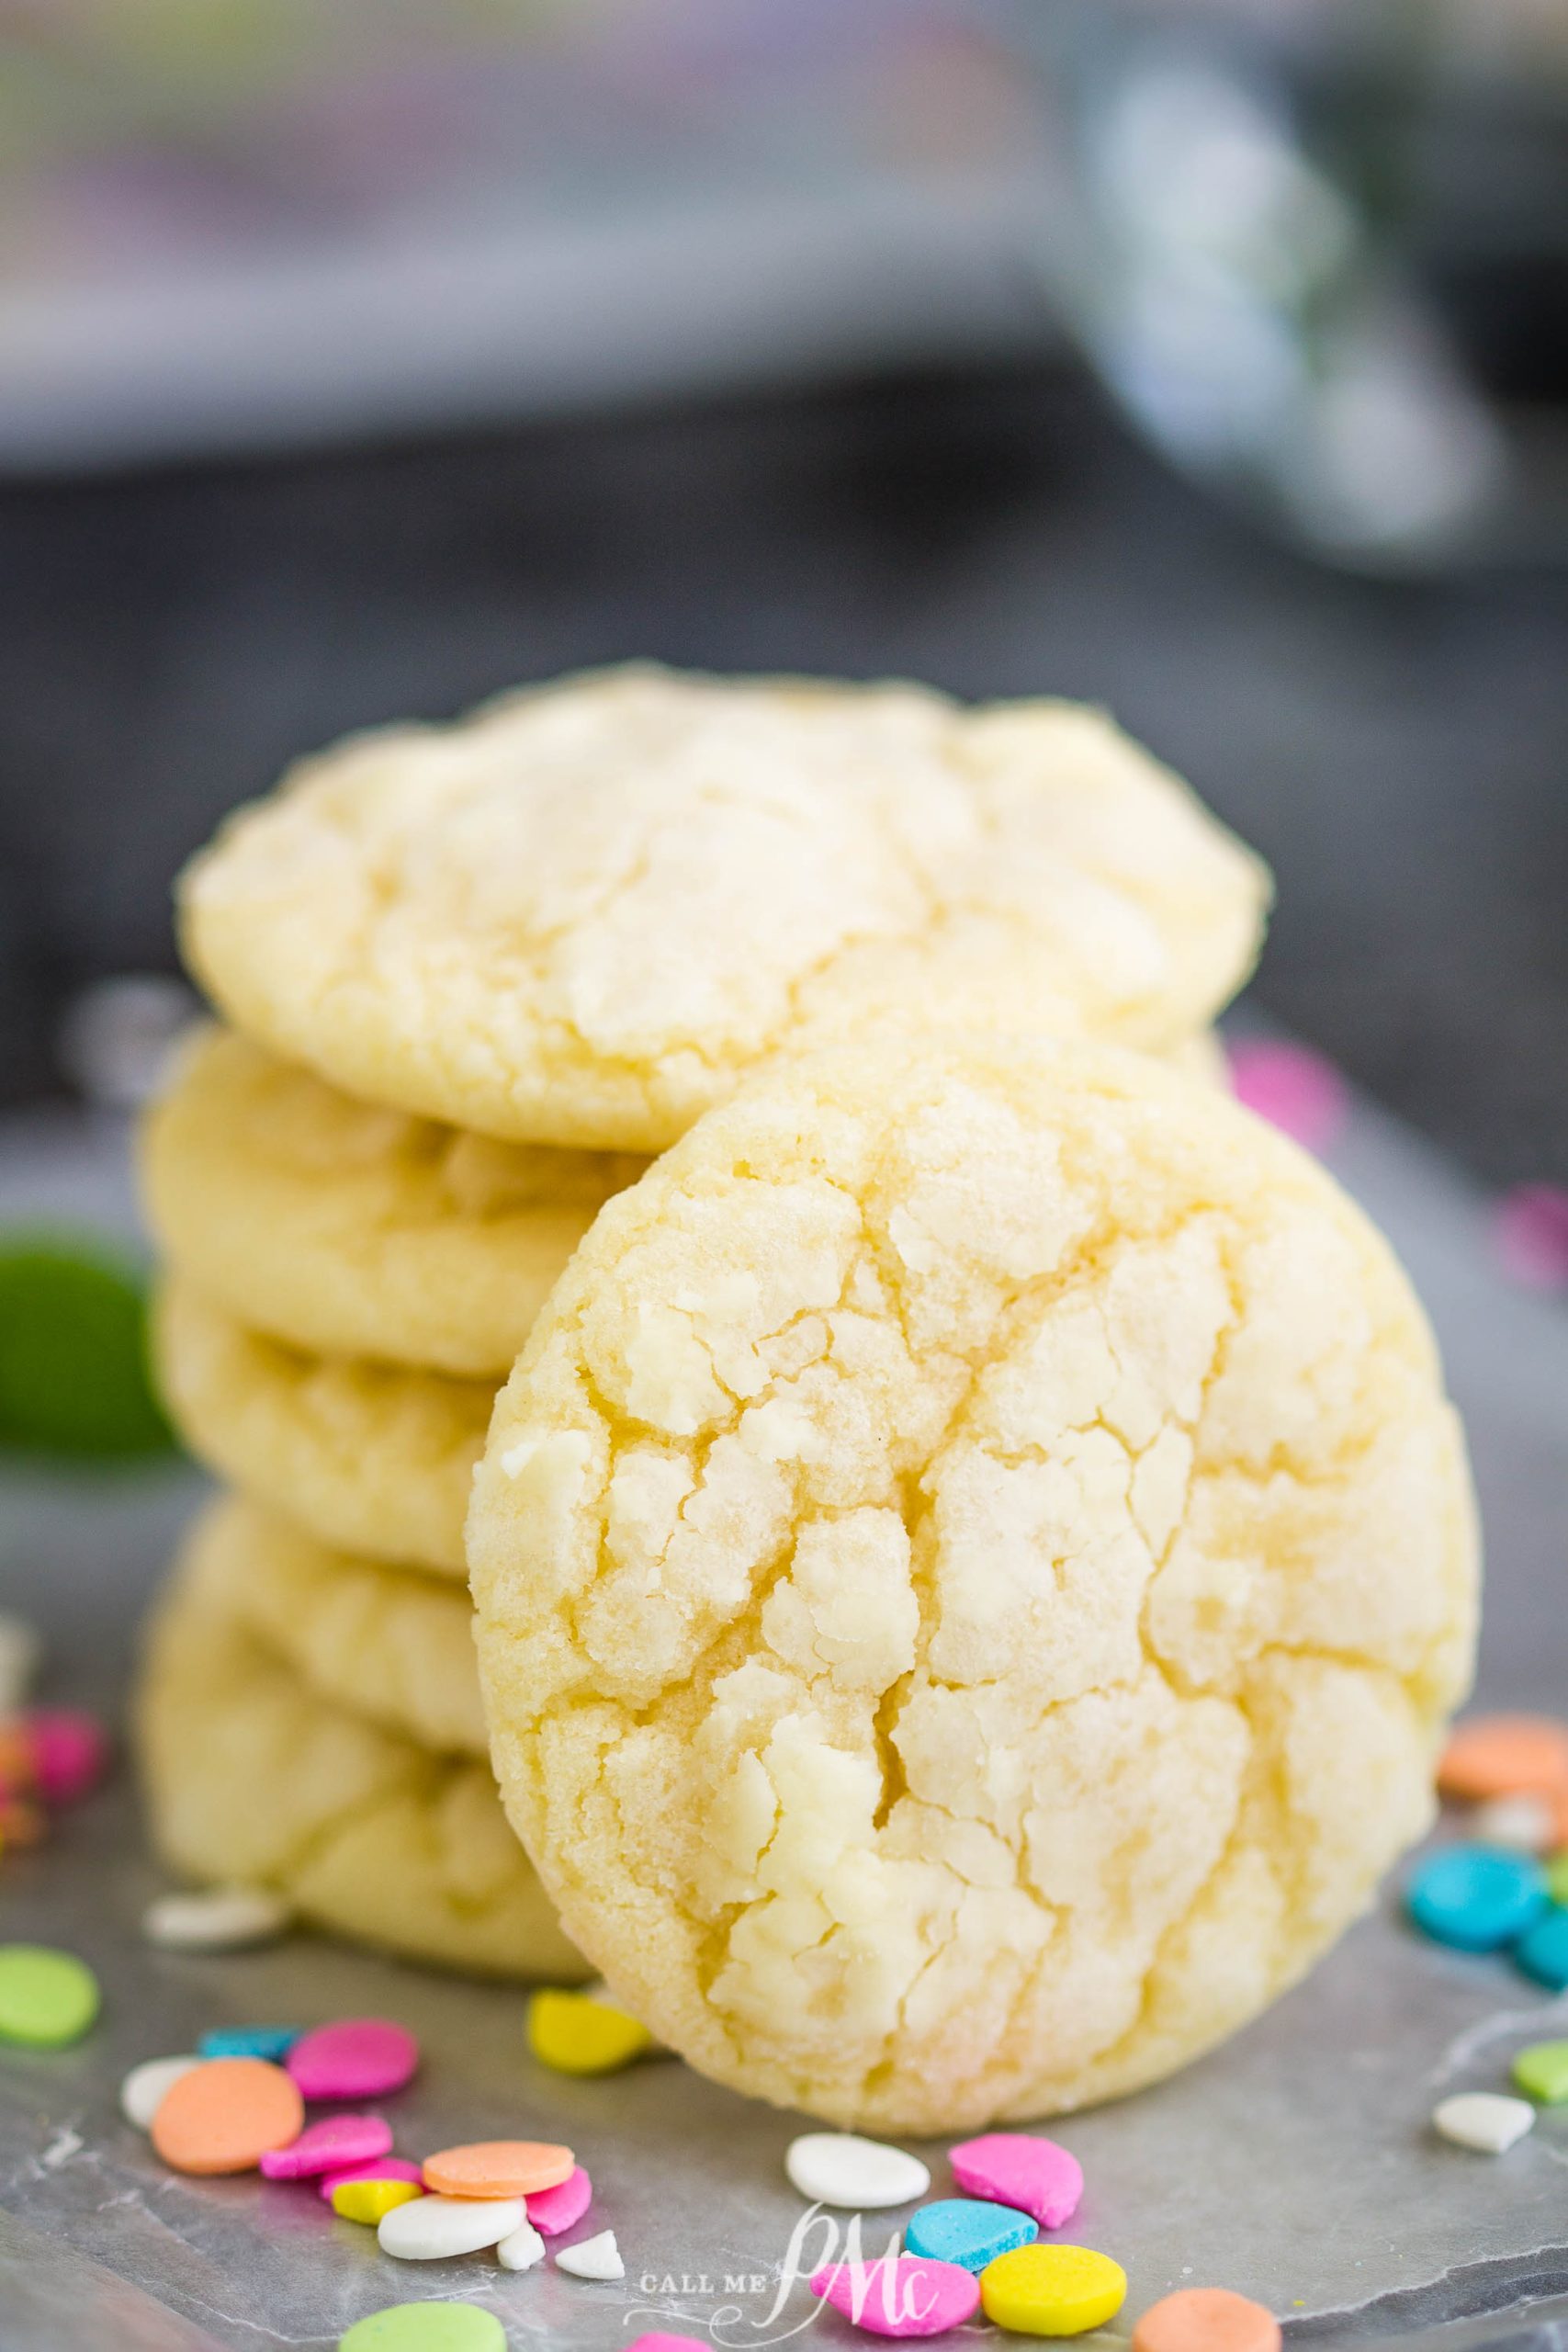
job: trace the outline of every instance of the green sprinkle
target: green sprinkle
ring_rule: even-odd
[[[1568,1849],[1552,1856],[1545,1864],[1546,1884],[1551,1902],[1568,1908]]]
[[[0,1246],[0,1444],[44,1454],[123,1459],[170,1450],[172,1435],[152,1392],[147,1363],[143,1289],[133,1269],[91,1236],[15,1231]]]
[[[76,2041],[88,2030],[97,2016],[100,1997],[97,1980],[85,1963],[69,1952],[39,1945],[14,1943],[0,1946],[0,2040],[39,2048],[58,2048]]]
[[[1568,2041],[1559,2040],[1530,2045],[1517,2053],[1512,2066],[1513,2078],[1517,2086],[1540,2103],[1551,2106],[1568,2100]]]
[[[506,2352],[505,2330],[492,2311],[469,2303],[428,2301],[404,2303],[384,2309],[355,2323],[338,2339],[338,2352]]]

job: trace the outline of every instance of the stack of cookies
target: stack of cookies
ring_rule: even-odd
[[[865,1084],[930,1037],[1089,1039],[1201,1067],[1210,1022],[1250,970],[1262,931],[1267,876],[1178,782],[1094,712],[1048,701],[967,710],[923,688],[695,679],[637,667],[521,694],[450,728],[373,733],[307,764],[227,825],[182,883],[184,950],[225,1023],[195,1038],[145,1132],[146,1198],[166,1268],[156,1342],[166,1402],[191,1446],[229,1488],[197,1527],[152,1631],[140,1729],[155,1840],[193,1878],[267,1883],[327,1927],[409,1954],[489,1972],[562,1978],[583,1968],[503,1815],[491,1773],[466,1579],[465,1515],[497,1392],[599,1211],[751,1079],[824,1055],[855,1056]],[[498,1472],[536,1496],[527,1544],[499,1544],[492,1491],[483,1566],[503,1776],[519,1753],[509,1621],[526,1626],[545,1681],[576,1645],[624,1669],[624,1618],[651,1694],[667,1673],[705,1692],[737,1663],[725,1605],[695,1608],[714,1641],[691,1644],[690,1556],[752,1579],[759,1465],[784,1458],[800,1416],[779,1396],[741,1442],[704,1440],[715,1387],[741,1401],[822,1340],[825,1295],[780,1309],[765,1369],[750,1335],[726,1352],[724,1315],[750,1332],[773,1256],[791,1263],[792,1195],[773,1183],[748,1250],[649,1259],[602,1362],[585,1313],[572,1393],[616,1430],[622,1460],[601,1542],[607,1582],[593,1609],[566,1623],[548,1479],[528,1486],[527,1461],[576,1463],[587,1435],[510,1430]],[[1023,1193],[1055,1163],[980,1088],[952,1141],[931,1130],[923,1226],[888,1228],[909,1261],[989,1243],[964,1187],[964,1155],[999,1153]],[[869,1269],[833,1342],[845,1385],[888,1400]],[[538,1825],[544,1743],[532,1747],[516,1817]],[[562,1803],[592,1820],[576,1751],[562,1763]],[[659,1800],[622,1789],[628,1831]],[[789,1551],[783,1521],[767,1539],[773,1576]],[[769,1159],[766,1114],[744,1151]],[[832,1161],[834,1110],[813,1159]]]
[[[143,1192],[166,1264],[153,1324],[158,1373],[169,1410],[195,1453],[231,1487],[194,1530],[153,1647],[144,1722],[162,1842],[173,1862],[197,1877],[268,1883],[324,1924],[413,1954],[481,1971],[570,1977],[581,1972],[501,1813],[490,1772],[464,1577],[463,1515],[494,1395],[550,1286],[604,1198],[642,1171],[637,1157],[513,1146],[355,1100],[232,1031],[210,1028],[191,1040],[143,1131]]]

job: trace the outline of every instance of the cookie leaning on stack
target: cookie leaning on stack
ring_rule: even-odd
[[[234,1720],[273,1725],[291,1708],[385,1741],[397,1671],[376,1625],[399,1605],[374,1560],[426,1578],[462,1573],[461,1510],[494,1390],[594,1212],[760,1063],[839,1037],[949,1026],[1109,1035],[1173,1059],[1202,1059],[1205,1027],[1251,968],[1262,928],[1267,876],[1178,783],[1095,713],[1051,702],[968,711],[923,688],[704,680],[633,668],[516,695],[451,729],[400,729],[360,739],[300,769],[268,800],[237,814],[185,877],[181,915],[186,958],[234,1029],[199,1041],[148,1125],[146,1168],[152,1222],[173,1271],[158,1327],[164,1387],[192,1445],[269,1518],[219,1521],[265,1604],[206,1571],[182,1571],[155,1637],[141,1714],[155,1833],[173,1860],[200,1875],[268,1875],[330,1924],[412,1950],[412,1905],[366,1905],[322,1884],[348,1871],[326,1837],[309,1881],[261,1822],[331,1801],[310,1761],[291,1770],[272,1728],[221,1781],[227,1817],[197,1787],[217,1736],[198,1660],[237,1693]],[[357,1556],[333,1572],[355,1603],[329,1606],[307,1645],[292,1623],[306,1539]],[[520,1925],[504,1957],[518,1973],[561,1970],[558,1943]],[[441,1957],[496,1967],[496,1935],[457,1916]],[[423,1704],[400,1727],[429,1742],[434,1719]]]
[[[886,1036],[760,1072],[604,1209],[555,1290],[496,1408],[467,1531],[493,1758],[509,1810],[575,1940],[658,2038],[721,2082],[853,2128],[938,2134],[1070,2109],[1165,2075],[1256,2013],[1324,1951],[1429,1818],[1438,1745],[1472,1664],[1477,1550],[1464,1447],[1421,1312],[1384,1242],[1315,1163],[1231,1101],[1104,1045]]]

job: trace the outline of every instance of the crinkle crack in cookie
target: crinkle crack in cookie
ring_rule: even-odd
[[[479,1458],[494,1392],[492,1383],[462,1381],[365,1359],[308,1354],[246,1328],[177,1274],[163,1284],[152,1320],[156,1374],[171,1415],[198,1459],[258,1501],[296,1520],[327,1545],[455,1577],[464,1576],[463,1524],[474,1464]]]
[[[884,1024],[1040,1028],[1166,1051],[1203,1025],[1246,978],[1260,944],[1267,873],[1164,769],[1092,709],[1044,700],[966,709],[923,687],[701,678],[636,668],[581,677],[509,698],[449,729],[400,729],[357,739],[296,771],[275,796],[236,814],[183,878],[182,936],[190,966],[241,1029],[360,1095],[502,1137],[648,1151],[663,1148],[763,1057]]]
[[[181,1574],[153,1623],[137,1710],[138,1742],[155,1846],[170,1866],[201,1882],[261,1883],[285,1894],[303,1916],[333,1931],[411,1957],[479,1973],[570,1981],[585,1973],[505,1820],[487,1766],[436,1756],[321,1698]]]
[[[234,1496],[213,1503],[198,1522],[187,1545],[186,1586],[207,1605],[225,1611],[299,1674],[313,1690],[434,1750],[488,1758],[489,1745],[479,1685],[469,1597],[452,1581],[328,1548],[284,1518]]]
[[[143,1127],[141,1159],[150,1217],[166,1257],[243,1321],[304,1350],[366,1356],[463,1376],[502,1378],[517,1356],[540,1305],[603,1201],[643,1171],[642,1158],[508,1144],[355,1100],[235,1035],[209,1027],[194,1039]]]
[[[1386,1245],[1316,1165],[1226,1099],[1116,1050],[980,1041],[838,1053],[761,1077],[600,1213],[499,1401],[469,1518],[469,1553],[493,1758],[508,1806],[573,1938],[658,2036],[721,2081],[845,2124],[932,2133],[1060,2109],[1148,2083],[1230,2031],[1295,1978],[1368,1899],[1380,1872],[1427,1820],[1435,1741],[1470,1669],[1477,1575],[1469,1474],[1424,1318]]]

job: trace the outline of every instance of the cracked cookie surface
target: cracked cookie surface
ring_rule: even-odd
[[[489,1745],[479,1686],[469,1595],[454,1581],[327,1547],[277,1513],[232,1495],[217,1500],[203,1515],[187,1543],[186,1588],[206,1605],[227,1613],[290,1666],[318,1693],[435,1752],[488,1758]]]
[[[159,1385],[175,1424],[200,1461],[263,1505],[284,1512],[329,1546],[455,1577],[465,1576],[463,1521],[494,1394],[492,1381],[466,1381],[358,1357],[318,1354],[288,1346],[243,1325],[186,1279],[173,1273],[160,1286],[152,1318],[152,1354]]]
[[[358,1095],[498,1136],[560,1145],[657,1151],[768,1056],[886,1025],[1013,1028],[1024,1005],[1034,1025],[1165,1052],[1206,1024],[1255,961],[1268,894],[1267,874],[1173,776],[1094,710],[1054,701],[965,708],[924,687],[710,679],[637,668],[575,678],[509,698],[449,729],[402,728],[356,739],[295,771],[273,797],[236,813],[182,878],[182,937],[188,963],[239,1028]]]
[[[510,1144],[354,1099],[299,1065],[284,1062],[238,1035],[209,1026],[189,1043],[170,1084],[143,1121],[140,1159],[150,1220],[165,1256],[239,1319],[300,1349],[369,1357],[466,1377],[505,1376],[541,1304],[602,1202],[642,1172],[640,1157]]]
[[[197,1586],[186,1564],[161,1601],[151,1627],[136,1706],[136,1741],[154,1845],[169,1865],[197,1881],[262,1884],[284,1894],[305,1917],[334,1932],[410,1957],[474,1973],[572,1982],[586,1973],[504,1819],[488,1766],[438,1756],[321,1697]]]
[[[761,1076],[606,1207],[556,1291],[496,1408],[468,1532],[493,1758],[508,1807],[573,1938],[657,2035],[719,2080],[844,2124],[934,2133],[1063,2109],[1150,2082],[1235,2029],[1296,1977],[1369,1900],[1380,1873],[1427,1821],[1434,1747],[1472,1664],[1477,1557],[1468,1468],[1425,1319],[1386,1244],[1316,1165],[1233,1102],[1113,1049],[979,1040],[838,1051]]]

